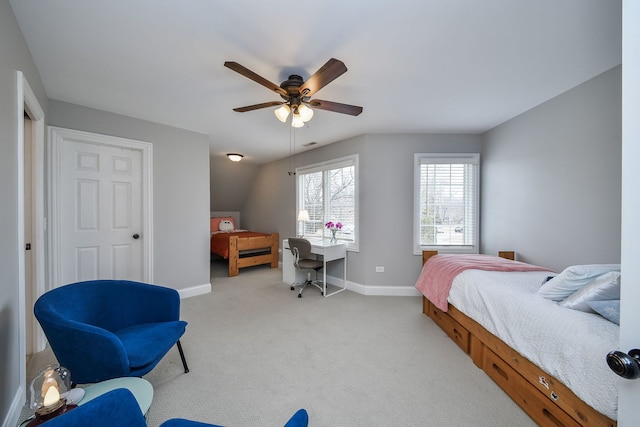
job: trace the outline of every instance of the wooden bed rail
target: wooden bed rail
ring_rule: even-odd
[[[427,260],[433,256],[438,254],[438,251],[430,250],[426,250],[422,252],[422,262],[423,266],[424,264]],[[515,260],[515,252],[513,251],[498,251],[498,256],[502,258],[513,260]]]
[[[265,264],[270,264],[270,268],[277,268],[279,257],[278,251],[279,245],[279,233],[275,233],[265,236],[257,236],[247,237],[231,236],[229,242],[229,268],[228,277],[238,276],[240,268]],[[254,250],[264,250],[265,253],[259,252],[246,257],[242,255],[242,251],[252,251]]]

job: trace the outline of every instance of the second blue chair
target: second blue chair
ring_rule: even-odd
[[[146,421],[133,395],[129,390],[121,388],[111,391],[44,423],[41,427],[147,427]],[[162,423],[159,427],[221,427],[221,426],[183,419],[171,419]],[[284,427],[308,427],[308,415],[305,409],[300,409],[288,420]]]

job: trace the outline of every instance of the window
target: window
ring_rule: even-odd
[[[328,221],[341,223],[342,227],[336,234],[338,241],[346,242],[348,250],[358,250],[357,231],[357,177],[358,155],[338,159],[296,169],[297,183],[297,212],[304,210],[308,211],[309,221],[298,221],[297,228],[297,234],[310,238],[331,238],[331,232],[323,225]]]
[[[414,253],[418,254],[423,250],[438,250],[442,252],[455,252],[478,253],[479,170],[479,154],[434,154],[416,153],[415,157],[414,218]]]

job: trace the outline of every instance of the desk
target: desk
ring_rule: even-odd
[[[327,297],[345,290],[347,285],[347,252],[345,243],[331,243],[329,239],[319,240],[321,239],[308,239],[312,245],[311,250],[312,254],[322,257],[323,263],[323,295]],[[289,284],[301,282],[306,280],[306,273],[296,268],[293,263],[295,259],[289,248],[288,239],[284,239],[282,247],[283,249],[283,282]],[[343,280],[343,287],[329,294],[326,289],[327,283],[326,278],[327,262],[344,259]]]

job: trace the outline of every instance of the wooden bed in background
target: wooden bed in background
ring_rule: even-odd
[[[544,426],[616,426],[616,422],[595,410],[575,395],[569,388],[518,353],[475,321],[464,314],[450,303],[446,312],[439,309],[423,295],[423,313],[429,317],[466,353],[470,356],[476,366],[480,368],[538,424]],[[435,251],[423,251],[422,264],[438,253]],[[500,257],[514,260],[514,252],[507,251],[498,253]]]
[[[220,212],[221,216],[213,216],[218,212],[212,212],[211,224],[210,249],[211,253],[228,260],[228,276],[233,277],[238,275],[241,268],[267,264],[272,268],[278,268],[279,255],[278,251],[279,247],[279,233],[274,233],[269,234],[243,230],[219,231],[213,226],[214,220],[227,219],[231,220],[234,224],[239,224],[239,212]]]
[[[277,232],[272,234],[261,236],[229,236],[229,268],[228,277],[238,276],[240,267],[241,268],[266,264],[270,264],[270,268],[278,268],[278,258],[279,236]]]

